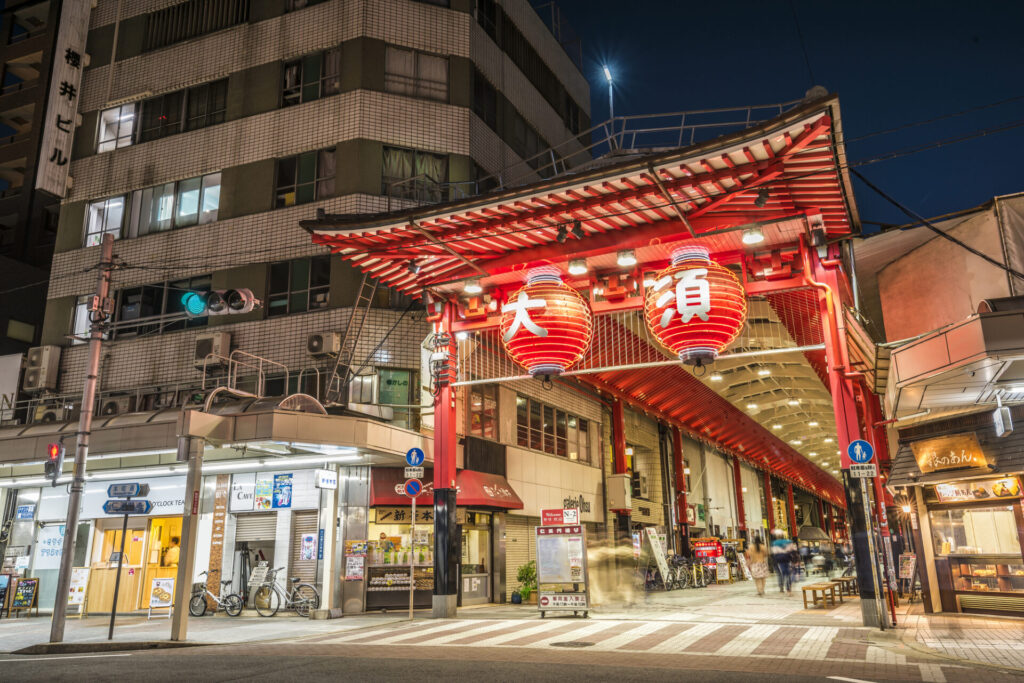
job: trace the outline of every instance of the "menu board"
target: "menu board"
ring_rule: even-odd
[[[11,574],[0,574],[0,615],[2,615],[3,607],[5,605],[7,592],[10,586]]]
[[[70,582],[68,598],[68,605],[84,605],[90,572],[90,568],[86,567],[73,567]]]
[[[729,565],[723,558],[719,557],[716,564],[716,582],[726,582],[730,581],[730,572]]]
[[[154,608],[171,607],[173,600],[174,584],[175,578],[153,578],[152,583],[150,601],[150,608]]]
[[[915,576],[917,559],[915,554],[908,553],[900,554],[899,561],[899,579],[913,579]]]
[[[35,606],[39,583],[39,578],[22,578],[17,581],[12,598],[10,608],[12,610],[25,610],[30,609]]]
[[[982,501],[1003,498],[1020,498],[1022,490],[1017,477],[1004,477],[1006,478],[967,481],[939,484],[935,485],[935,493],[940,502]]]

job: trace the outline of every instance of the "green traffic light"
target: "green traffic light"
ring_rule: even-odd
[[[206,312],[206,300],[202,293],[196,292],[187,292],[182,295],[181,302],[186,313],[193,316],[199,316]]]

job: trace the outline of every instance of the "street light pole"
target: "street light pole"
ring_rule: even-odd
[[[613,78],[608,66],[606,64],[603,68],[604,74],[608,83],[609,114],[609,119],[614,119],[613,94]]]
[[[67,603],[76,544],[82,494],[84,488],[87,456],[94,409],[104,323],[110,314],[109,297],[111,274],[113,267],[113,235],[108,233],[102,241],[97,292],[89,304],[88,312],[90,323],[89,358],[82,398],[72,480],[70,491],[59,575],[51,625],[50,642],[63,642]]]

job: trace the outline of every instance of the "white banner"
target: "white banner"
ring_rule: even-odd
[[[50,524],[38,530],[33,567],[33,571],[59,569],[62,552],[65,524]]]
[[[148,484],[151,490],[145,499],[151,501],[153,505],[149,516],[183,515],[184,510],[185,476],[153,478],[134,478],[128,472],[123,479],[104,481],[88,482],[83,493],[80,515],[82,520],[117,517],[122,515],[107,515],[103,510],[104,503],[108,500],[107,489],[110,484],[136,482]],[[43,487],[40,502],[38,519],[42,521],[64,520],[67,514],[68,494],[64,486],[53,488]]]

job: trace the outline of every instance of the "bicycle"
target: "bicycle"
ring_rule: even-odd
[[[311,611],[318,608],[320,604],[320,593],[313,585],[306,583],[300,583],[301,579],[297,577],[291,577],[292,589],[287,595],[276,583],[276,574],[280,571],[285,571],[285,566],[268,572],[263,584],[258,587],[253,596],[253,602],[257,611],[261,616],[268,617],[274,616],[280,608],[282,600],[286,609],[294,609],[299,616],[308,617]]]
[[[235,617],[240,615],[244,606],[241,596],[236,593],[230,593],[222,598],[212,593],[207,586],[207,580],[205,579],[200,583],[195,583],[193,587],[192,596],[189,603],[189,614],[194,617],[202,617],[207,611],[207,594],[215,601],[218,610],[223,609],[228,616]],[[222,580],[221,585],[221,593],[233,582],[230,580]],[[204,571],[199,575],[208,577],[208,572]]]

